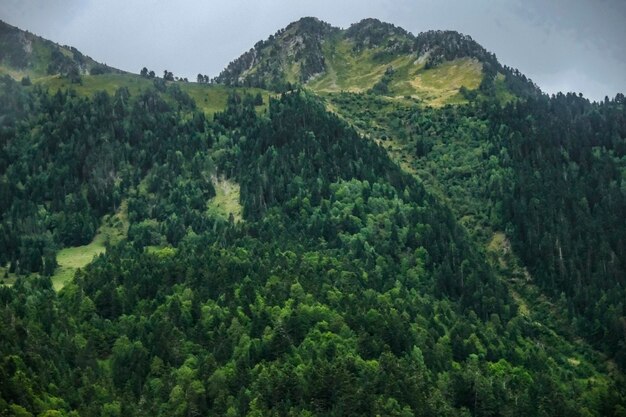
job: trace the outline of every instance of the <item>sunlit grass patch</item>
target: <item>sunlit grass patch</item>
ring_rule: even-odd
[[[212,179],[214,187],[217,195],[208,202],[209,209],[228,219],[232,213],[235,222],[238,222],[242,220],[243,209],[240,203],[240,188],[239,184],[231,180],[222,177],[214,176]]]
[[[127,236],[129,224],[127,217],[127,202],[123,201],[118,210],[114,215],[108,215],[103,218],[102,223],[96,235],[90,244],[81,246],[64,248],[57,253],[57,262],[59,266],[51,278],[55,290],[59,291],[68,281],[72,279],[77,269],[82,268],[89,264],[96,256],[104,252],[107,244],[113,245],[118,243]]]

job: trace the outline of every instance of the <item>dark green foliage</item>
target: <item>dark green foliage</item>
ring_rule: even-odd
[[[260,106],[264,104],[263,102],[263,98],[260,92],[256,94],[254,100],[254,105],[256,106]]]
[[[98,75],[110,73],[113,71],[110,67],[100,64],[96,64],[98,65],[95,65],[91,68],[90,73],[92,75]]]
[[[543,96],[514,103],[504,108],[487,101],[466,107],[447,107],[440,110],[413,108],[397,105],[388,110],[383,99],[347,94],[332,99],[350,119],[374,118],[373,123],[361,125],[376,134],[397,138],[409,152],[414,149],[413,167],[429,188],[448,198],[456,215],[480,242],[487,243],[495,231],[503,231],[530,274],[526,275],[519,269],[507,272],[513,280],[531,281],[537,284],[559,304],[571,325],[592,344],[612,357],[620,366],[624,367],[624,345],[626,338],[621,324],[626,316],[624,285],[626,255],[624,246],[626,202],[624,191],[626,139],[625,110],[622,96],[595,105],[574,94],[551,97]],[[360,113],[362,108],[379,109],[366,114]],[[371,126],[384,127],[381,131],[374,131]]]
[[[239,85],[260,87],[278,91],[292,90],[282,67],[293,64],[299,67],[298,81],[304,83],[315,75],[324,71],[325,67],[324,56],[322,52],[322,41],[329,35],[339,30],[326,23],[314,18],[303,18],[272,35],[268,40],[258,42],[251,50],[232,62],[228,66],[214,81],[228,85]],[[245,73],[256,63],[260,64],[254,73],[249,74]]]
[[[155,92],[149,91],[131,101],[127,90],[119,90],[114,97],[99,92],[92,101],[59,92],[52,96],[36,89],[30,97],[25,97],[16,84],[5,77],[0,101],[5,119],[0,157],[0,191],[3,195],[0,214],[3,235],[0,263],[19,264],[19,272],[41,272],[44,265],[39,259],[47,248],[53,251],[58,247],[82,245],[90,242],[98,228],[100,216],[117,210],[123,196],[130,191],[155,163],[180,166],[184,158],[190,158],[206,149],[207,139],[203,132],[206,122],[201,114],[188,121],[180,120],[174,110]],[[175,200],[172,204],[183,204],[191,209],[202,210],[204,202],[214,194],[213,186],[205,179],[203,184],[184,185],[196,201],[190,205],[183,199]],[[195,108],[195,103],[175,84],[166,90],[167,98],[173,101],[181,112]],[[180,184],[184,180],[168,174],[159,180]],[[196,164],[201,165],[202,158],[198,157]],[[190,128],[194,133],[188,137]]]
[[[371,89],[370,93],[381,95],[385,95],[389,93],[389,88],[388,86],[392,79],[394,72],[393,67],[388,67],[385,72],[383,76]]]
[[[499,197],[503,203],[503,224],[511,234],[514,247],[536,280],[555,298],[564,293],[568,300],[570,314],[577,319],[578,327],[594,344],[611,353],[622,367],[626,367],[626,334],[621,323],[626,315],[626,223],[623,218],[626,211],[626,109],[618,99],[595,105],[574,94],[559,94],[551,99],[544,97],[510,106],[503,110],[492,126],[492,140],[507,151],[507,158],[502,161],[509,183]]]
[[[208,75],[204,75],[199,73],[197,76],[197,83],[201,83],[208,84],[210,81],[210,79]]]
[[[61,74],[70,78],[73,83],[77,76],[79,76],[77,63],[75,63],[72,59],[65,55],[57,48],[53,48],[51,51],[51,55],[49,63],[47,69],[47,73],[51,75],[54,74]]]
[[[0,22],[0,51],[2,51],[2,55],[0,55],[0,60],[13,67],[20,68],[25,68],[28,64],[28,54],[23,46],[23,37],[20,30],[1,21]]]
[[[167,70],[164,70],[163,80],[168,81],[174,81],[174,77],[173,73]]]
[[[3,264],[19,257],[18,267],[49,274],[56,246],[77,243],[93,232],[100,215],[114,213],[125,200],[130,227],[127,240],[110,247],[56,295],[48,278],[22,277],[10,288],[0,286],[0,414],[111,416],[273,415],[368,416],[385,415],[446,416],[469,415],[620,415],[626,400],[619,370],[610,377],[598,355],[588,348],[569,345],[551,329],[517,311],[518,306],[474,239],[455,219],[457,214],[424,188],[425,183],[399,169],[382,147],[363,137],[310,94],[297,90],[270,101],[266,116],[255,112],[256,97],[231,94],[227,109],[208,122],[176,84],[162,80],[158,87],[132,97],[126,89],[85,100],[70,93],[50,94],[0,78],[1,155],[0,159],[1,231]],[[404,132],[404,139],[420,141],[420,164],[442,157],[442,145],[463,143],[486,157],[506,131],[494,128],[497,114],[505,126],[512,123],[505,115],[520,107],[499,111],[486,109],[394,109],[387,133]],[[216,194],[211,177],[220,174],[240,184],[244,219],[236,224],[207,210],[207,204]],[[451,170],[441,178],[457,189],[472,183],[468,208],[497,194],[465,170]],[[451,160],[473,161],[481,176],[525,172],[516,165],[456,152]],[[372,110],[384,102],[382,97],[364,95]],[[621,136],[618,111],[608,123]],[[583,363],[575,367],[567,359],[580,351]],[[492,218],[480,216],[479,224],[489,224]],[[605,110],[611,115],[617,104],[611,102]],[[604,174],[612,178],[617,169],[608,169]]]
[[[412,35],[401,28],[388,23],[382,22],[376,19],[365,19],[350,26],[345,32],[345,37],[353,42],[355,53],[364,49],[383,47],[383,52],[378,52],[378,58],[382,59],[385,55],[403,53],[408,53],[413,52],[411,39]]]
[[[415,39],[415,48],[419,55],[428,53],[429,57],[425,68],[432,68],[444,61],[451,61],[458,58],[469,57],[477,59],[484,64],[488,64],[495,67],[499,66],[494,55],[487,51],[469,36],[461,34],[455,31],[448,31],[435,30],[420,33]],[[496,73],[486,71],[492,76]]]

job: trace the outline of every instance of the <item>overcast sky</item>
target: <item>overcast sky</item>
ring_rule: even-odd
[[[232,60],[272,33],[303,16],[314,16],[340,27],[346,27],[366,17],[373,17],[398,25],[415,34],[430,29],[452,29],[469,35],[498,57],[501,63],[518,69],[531,78],[546,92],[568,91],[581,92],[587,97],[597,100],[621,92],[626,93],[626,0],[620,0],[275,0],[0,0],[0,19],[59,43],[74,46],[98,61],[132,72],[138,72],[144,65],[160,74],[165,69],[194,80],[199,71],[214,77]]]

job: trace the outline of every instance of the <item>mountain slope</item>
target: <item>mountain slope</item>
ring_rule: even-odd
[[[7,73],[15,78],[27,76],[31,78],[37,78],[59,74],[64,76],[77,77],[88,74],[120,73],[121,71],[95,61],[89,57],[84,55],[74,47],[61,46],[50,41],[22,30],[0,21],[0,73]]]
[[[519,95],[523,96],[537,94],[537,88],[521,74],[499,64],[495,57],[467,36],[451,31],[430,31],[415,36],[396,26],[373,19],[366,19],[342,31],[314,18],[305,18],[290,25],[264,41],[257,43],[254,48],[231,63],[215,80],[228,85],[251,85],[282,91],[295,84],[303,84],[320,94],[344,91],[363,92],[371,90],[380,94],[395,97],[413,96],[429,104],[439,105],[465,101],[466,92],[478,90],[485,94],[495,94],[498,89],[501,96]]]
[[[103,93],[90,98],[28,90],[5,78],[0,96],[2,115],[14,122],[3,125],[2,239],[4,259],[22,270],[44,268],[41,274],[20,277],[11,288],[0,288],[0,312],[6,325],[0,327],[0,409],[4,414],[101,415],[158,416],[185,415],[509,415],[521,412],[527,415],[612,415],[623,405],[620,382],[597,352],[542,323],[538,311],[529,312],[525,293],[510,295],[506,285],[444,204],[391,160],[383,148],[361,137],[310,93],[293,92],[271,101],[267,115],[256,114],[253,97],[230,96],[227,109],[210,122],[191,107],[172,107],[153,90],[133,96],[121,88],[113,98]],[[47,275],[55,243],[93,235],[95,214],[112,213],[125,201],[128,238],[111,246],[56,294]],[[243,218],[239,223],[217,214],[211,205],[217,194],[211,179],[215,172],[239,184]]]
[[[313,18],[304,18],[296,22],[292,23],[272,36],[266,41],[260,41],[249,51],[233,62],[216,78],[216,82],[232,85],[242,84],[263,87],[267,85],[282,87],[287,83],[299,83],[304,82],[323,71],[325,67],[324,59],[321,48],[322,41],[337,30],[328,24]]]
[[[56,76],[58,90],[25,86],[4,75],[0,80],[0,266],[13,285],[0,285],[0,415],[17,416],[373,416],[623,416],[626,402],[620,343],[624,312],[622,279],[624,190],[625,112],[623,96],[596,106],[579,97],[531,98],[536,92],[521,76],[492,70],[491,58],[470,39],[451,32],[434,32],[416,38],[399,28],[368,19],[343,32],[310,18],[291,26],[243,61],[250,77],[284,83],[303,77],[308,86],[273,97],[228,86],[208,86],[120,74],[82,76],[83,86]],[[433,98],[397,98],[418,54]],[[364,93],[310,91],[317,81],[327,86],[331,68],[338,82]],[[66,262],[72,251],[58,249],[69,245],[97,258],[87,264]],[[465,106],[427,107],[423,103],[447,104],[459,99],[450,93],[460,84]],[[316,60],[330,44],[344,59]],[[57,263],[64,267],[65,285],[57,294]],[[502,107],[504,93],[526,97]],[[470,72],[473,81],[480,91],[466,91]],[[588,265],[593,275],[579,273]]]
[[[623,368],[626,364],[623,347],[626,343],[626,312],[624,286],[626,250],[623,237],[626,231],[621,213],[626,212],[625,177],[626,131],[624,98],[620,93],[614,99],[598,104],[572,94],[530,99],[503,107],[482,105],[479,101],[468,105],[435,110],[374,96],[343,93],[328,98],[329,106],[363,133],[386,148],[391,156],[407,171],[421,179],[428,189],[444,200],[479,244],[487,246],[499,235],[506,236],[511,256],[519,258],[523,273],[511,274],[508,278],[514,283],[535,284],[569,316],[571,326],[597,348],[605,352]]]

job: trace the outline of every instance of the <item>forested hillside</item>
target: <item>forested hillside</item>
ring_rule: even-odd
[[[624,278],[626,274],[624,244],[626,201],[626,109],[623,95],[619,94],[613,99],[596,104],[573,94],[519,101],[503,107],[479,100],[468,106],[435,110],[388,102],[372,96],[342,94],[331,99],[331,103],[342,115],[382,144],[397,161],[427,183],[427,187],[449,202],[457,218],[486,247],[497,232],[504,232],[525,268],[522,280],[537,283],[557,304],[558,308],[590,342],[608,353],[624,368],[626,337]]]
[[[625,416],[626,277],[626,102],[621,94],[597,104],[572,94],[547,97],[520,73],[504,66],[469,37],[453,32],[432,31],[416,35],[370,18],[341,31],[315,19],[303,19],[259,44],[221,73],[218,86],[150,76],[82,74],[76,84],[68,73],[30,83],[4,68],[0,87],[0,416],[556,416]]]

